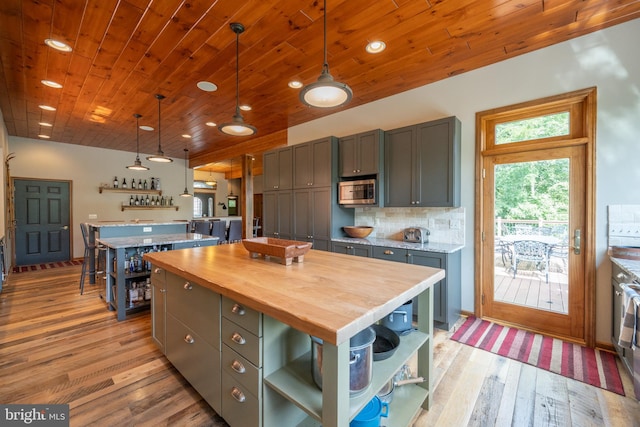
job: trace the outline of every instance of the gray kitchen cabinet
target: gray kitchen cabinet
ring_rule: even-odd
[[[368,245],[352,243],[338,242],[332,242],[332,252],[358,256],[365,257],[372,257],[372,246]]]
[[[293,188],[297,189],[313,187],[332,186],[332,152],[335,141],[334,136],[325,138],[293,146]]]
[[[216,412],[221,412],[221,401],[221,299],[220,295],[204,287],[171,273],[166,273],[166,357],[198,392]]]
[[[292,239],[292,219],[293,209],[292,190],[285,191],[271,191],[263,193],[263,236],[268,237],[272,237],[286,239]]]
[[[292,147],[286,147],[265,153],[263,157],[263,181],[264,191],[277,190],[288,190],[292,188],[293,178]]]
[[[623,347],[619,345],[620,328],[625,309],[624,300],[624,290],[620,284],[631,282],[631,275],[623,270],[621,267],[612,262],[612,276],[611,280],[612,290],[612,342],[616,351],[628,372],[633,376],[634,368],[634,353],[633,349]]]
[[[377,175],[383,172],[383,150],[384,136],[382,130],[378,129],[344,137],[339,139],[339,172],[341,177],[356,177],[370,175]]]
[[[460,121],[454,117],[447,118],[401,128],[385,132],[384,186],[385,188],[384,205],[388,207],[460,207],[460,158],[461,142],[460,136],[461,128]]]
[[[293,204],[294,208],[293,223],[293,239],[300,241],[308,241],[313,243],[313,248],[328,251],[330,250],[331,238],[331,187],[323,187],[301,190],[293,190]]]
[[[166,331],[166,274],[164,269],[152,265],[151,284],[151,308],[152,330],[152,339],[163,354],[165,353]]]
[[[373,246],[373,257],[390,261],[401,262],[444,269],[447,274],[444,279],[434,285],[434,306],[433,317],[435,326],[445,330],[450,330],[458,319],[461,311],[461,252],[445,253],[405,249],[392,247]],[[417,313],[417,301],[413,302],[413,311]]]

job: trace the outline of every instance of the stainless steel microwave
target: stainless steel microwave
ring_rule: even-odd
[[[366,180],[345,181],[339,182],[338,200],[340,205],[351,205],[355,206],[376,205],[376,179],[364,179]]]

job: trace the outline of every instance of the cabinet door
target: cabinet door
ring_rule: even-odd
[[[162,269],[154,266],[152,267],[151,284],[151,290],[152,292],[151,299],[152,339],[163,354],[165,353],[166,331],[166,300],[165,298],[166,292],[165,271]]]
[[[440,322],[445,322],[446,318],[447,308],[446,279],[443,279],[434,285],[434,320]],[[445,259],[446,255],[427,252],[415,251],[409,251],[409,263],[436,268],[445,268]]]
[[[313,187],[331,186],[331,162],[332,138],[323,139],[293,146],[293,182],[293,187],[297,189]]]
[[[339,139],[339,168],[341,177],[347,177],[358,176],[358,170],[359,166],[356,157],[357,146],[356,141],[357,136],[355,135],[344,137]]]
[[[410,126],[386,132],[385,137],[385,206],[390,207],[406,207],[415,206],[415,201],[413,198],[413,173],[415,161],[412,155],[414,145],[416,130],[416,126]]]
[[[263,235],[266,237],[272,237],[290,239],[292,236],[292,214],[293,210],[292,199],[292,191],[270,191],[263,194]]]
[[[263,157],[263,183],[265,191],[274,190],[284,190],[292,188],[292,151],[291,147],[266,152]]]
[[[312,149],[310,143],[306,143],[302,144],[299,144],[292,147],[293,151],[293,189],[303,189],[307,188],[312,184],[313,174],[311,160],[311,155]]]
[[[349,243],[341,242],[332,242],[332,252],[358,256],[365,257],[371,257],[372,247],[368,245],[353,244]]]
[[[312,220],[313,212],[311,209],[311,195],[310,191],[305,189],[306,190],[294,190],[293,195],[293,240],[309,241],[313,238]]]
[[[373,175],[379,173],[380,139],[380,130],[373,130],[375,131],[366,132],[358,135],[356,143],[357,175]]]
[[[285,239],[292,239],[292,218],[293,210],[292,191],[281,191],[277,193],[278,221],[278,235],[277,237]]]
[[[293,237],[295,240],[308,241],[313,241],[313,249],[329,250],[329,246],[331,235],[331,187],[324,187],[305,190],[295,190],[293,197],[294,212],[293,219]]]
[[[453,117],[417,125],[417,137],[416,156],[417,160],[416,181],[417,186],[415,200],[415,205],[429,207],[451,207],[460,205],[459,175],[460,151],[459,133],[456,127],[460,123]]]

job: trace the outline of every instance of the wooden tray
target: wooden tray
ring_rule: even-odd
[[[260,238],[243,239],[242,244],[249,251],[252,258],[256,258],[261,255],[264,256],[271,256],[280,258],[283,265],[289,265],[294,261],[299,263],[303,262],[304,255],[312,246],[312,242],[304,242],[292,240],[264,237],[258,237]]]

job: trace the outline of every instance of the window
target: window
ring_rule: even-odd
[[[198,217],[202,217],[203,209],[203,204],[201,199],[197,197],[193,197],[193,216],[197,218]]]
[[[570,123],[570,113],[566,111],[559,113],[551,114],[514,121],[496,124],[495,129],[495,144],[497,145],[552,137],[557,136],[565,136],[569,135]]]

